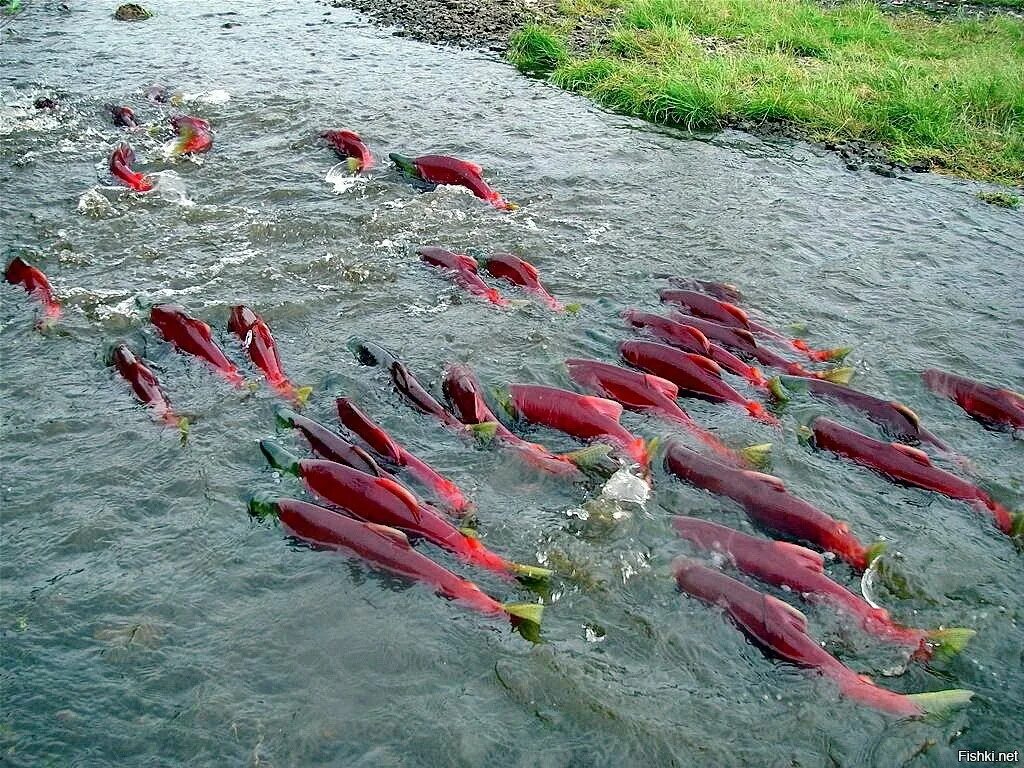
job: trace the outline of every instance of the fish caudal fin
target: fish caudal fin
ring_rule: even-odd
[[[547,581],[553,573],[550,569],[537,566],[532,566],[516,563],[508,563],[509,571],[515,575],[520,581],[529,582],[540,582]]]
[[[851,381],[854,371],[853,367],[840,367],[822,373],[821,378],[832,383],[845,385]]]
[[[949,690],[906,695],[927,715],[943,715],[952,710],[968,704],[974,695],[972,691],[963,689],[951,689]]]
[[[296,387],[294,391],[293,396],[297,406],[300,407],[304,406],[307,402],[313,391],[313,387],[309,386]]]
[[[344,162],[348,171],[354,174],[359,173],[362,169],[362,162],[359,158],[353,157],[349,157]]]
[[[877,541],[866,548],[864,553],[865,567],[871,566],[887,549],[887,543],[883,541]]]
[[[508,603],[501,606],[509,616],[515,629],[526,639],[535,643],[541,643],[540,632],[541,622],[544,608],[542,604],[530,603]]]
[[[976,634],[975,630],[967,628],[952,627],[930,631],[927,636],[927,642],[934,647],[934,656],[941,659],[947,659],[961,652]]]
[[[180,441],[183,446],[186,442],[190,433],[190,422],[188,418],[184,416],[182,416],[177,419],[176,425],[179,432]]]
[[[750,465],[756,467],[763,467],[767,465],[771,454],[772,443],[765,443],[763,444],[751,445],[739,451],[740,456]]]
[[[492,421],[475,424],[466,425],[467,430],[475,437],[482,442],[487,443],[491,442],[495,437],[499,425],[495,422]]]
[[[769,391],[776,400],[783,403],[790,401],[790,395],[789,391],[783,383],[780,378],[776,376],[769,381],[767,386]]]
[[[1014,538],[1019,538],[1024,539],[1024,511],[1011,516],[1010,536]]]
[[[261,450],[271,467],[283,472],[297,476],[299,473],[299,463],[297,457],[292,454],[275,442],[268,440],[261,440],[259,444]]]

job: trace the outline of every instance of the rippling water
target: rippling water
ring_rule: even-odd
[[[47,336],[33,330],[33,304],[15,287],[0,285],[4,470],[2,547],[3,763],[13,765],[335,765],[339,766],[946,765],[962,750],[1024,747],[1024,648],[1021,559],[1004,536],[963,504],[888,483],[856,467],[798,446],[793,427],[826,404],[797,403],[786,410],[784,434],[752,423],[736,410],[687,401],[689,411],[733,443],[775,441],[773,469],[792,489],[847,520],[866,542],[882,535],[901,553],[920,597],[886,602],[898,619],[917,626],[964,625],[979,631],[966,653],[946,665],[914,666],[882,683],[902,692],[965,686],[978,693],[971,707],[942,722],[898,722],[839,697],[828,682],[765,658],[715,611],[676,593],[667,565],[687,548],[669,531],[669,509],[751,530],[739,508],[656,473],[656,495],[643,510],[591,501],[596,491],[540,481],[505,453],[475,449],[404,406],[374,370],[358,367],[344,345],[354,334],[393,346],[425,381],[436,384],[446,360],[468,360],[488,386],[523,380],[563,384],[565,356],[613,357],[623,307],[656,308],[657,273],[692,274],[737,282],[768,321],[806,323],[816,344],[854,343],[857,386],[911,403],[934,430],[974,460],[990,488],[1014,508],[1024,507],[1024,443],[985,430],[922,388],[916,372],[935,365],[1020,387],[1024,378],[1024,216],[979,204],[972,185],[925,175],[903,180],[846,172],[836,158],[799,144],[763,142],[741,134],[688,138],[603,112],[478,54],[427,47],[369,27],[354,15],[313,4],[218,3],[220,14],[165,0],[146,24],[116,24],[105,3],[73,3],[69,14],[35,2],[11,24],[0,49],[0,159],[4,260],[20,253],[46,270],[66,307],[66,321]],[[243,501],[252,491],[298,490],[265,468],[255,441],[274,433],[270,391],[242,395],[155,338],[142,306],[176,300],[215,326],[233,358],[243,359],[224,331],[230,305],[248,302],[268,319],[293,379],[317,387],[307,413],[331,423],[333,395],[351,394],[409,445],[472,491],[487,544],[520,560],[573,568],[546,596],[545,645],[534,647],[496,623],[334,556],[289,545],[276,528],[250,524]],[[505,216],[456,189],[419,194],[385,168],[338,189],[327,177],[336,160],[310,138],[322,128],[356,127],[376,151],[445,152],[475,159],[520,211]],[[163,134],[130,136],[145,171],[172,170],[166,195],[141,198],[110,186],[105,159],[122,134],[101,111],[104,102],[128,103],[147,122],[165,119],[141,94],[156,81],[187,93],[186,109],[213,122],[217,144],[201,164],[162,157]],[[554,317],[531,301],[504,312],[465,297],[419,263],[412,248],[430,242],[483,254],[493,249],[519,250],[537,264],[554,294],[585,306],[576,317]],[[178,408],[199,417],[187,445],[155,425],[103,363],[106,349],[120,338],[145,351]],[[905,660],[821,609],[803,607],[827,648],[859,671],[877,676]],[[530,592],[461,568],[501,598],[531,599]],[[648,436],[672,432],[661,422],[627,414],[626,425]],[[30,106],[41,93],[57,94],[63,107],[51,116]],[[855,574],[835,563],[829,574],[857,590]],[[571,443],[546,432],[538,436],[562,450]]]

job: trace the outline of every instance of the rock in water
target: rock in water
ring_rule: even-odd
[[[151,17],[151,13],[138,4],[132,3],[127,3],[118,7],[114,15],[117,20],[126,21],[138,21],[145,20]]]

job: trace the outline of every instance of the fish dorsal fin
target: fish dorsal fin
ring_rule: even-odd
[[[356,132],[348,129],[344,129],[337,132],[342,137],[357,141],[361,141],[361,136]]]
[[[781,479],[775,476],[751,470],[742,470],[742,474],[752,480],[772,486],[775,490],[785,491],[785,485]]]
[[[905,416],[914,426],[916,428],[920,428],[920,420],[918,416],[914,411],[904,404],[895,400],[892,405],[895,410]]]
[[[618,421],[622,414],[623,408],[621,404],[604,398],[593,396],[584,396],[583,399],[589,406],[602,415]]]
[[[474,162],[468,161],[463,160],[464,165],[474,173],[477,175],[482,176],[483,172],[483,168],[478,164]]]
[[[378,486],[386,489],[403,500],[403,501],[413,512],[415,521],[419,523],[422,517],[420,504],[410,491],[391,478],[385,477],[376,477],[374,480]]]
[[[711,359],[698,354],[690,353],[689,358],[694,364],[704,369],[710,373],[718,377],[721,377],[722,373],[721,367]]]
[[[518,262],[526,273],[533,279],[538,279],[539,273],[536,267],[532,264],[522,259],[518,259]]]
[[[750,344],[755,347],[759,346],[758,345],[757,341],[751,332],[741,328],[734,328],[733,331],[741,338],[742,338]]]
[[[375,533],[391,540],[396,544],[406,549],[410,549],[411,546],[407,536],[400,530],[384,525],[372,523],[364,523],[364,525]]]
[[[649,385],[666,397],[672,400],[678,399],[678,386],[674,383],[658,376],[651,374],[644,374],[644,381]]]
[[[475,273],[478,271],[478,264],[476,260],[467,254],[461,253],[455,253],[455,262],[459,268]]]
[[[687,325],[683,325],[683,332],[692,337],[696,345],[707,353],[710,353],[711,346],[709,341],[705,335],[698,329],[692,326]]]
[[[931,466],[931,462],[927,454],[921,450],[901,443],[890,443],[892,448],[908,457],[917,463],[924,466]]]
[[[749,318],[746,312],[742,309],[731,303],[724,301],[720,301],[720,306],[744,326],[749,325]]]
[[[785,553],[789,556],[791,560],[795,560],[800,566],[810,571],[817,573],[824,573],[824,559],[821,554],[808,549],[802,546],[788,542],[783,542],[777,541],[772,544],[776,549]]]
[[[800,611],[791,605],[771,595],[766,595],[764,598],[766,604],[771,606],[779,610],[779,614],[794,628],[802,633],[806,633],[807,623],[807,617]]]

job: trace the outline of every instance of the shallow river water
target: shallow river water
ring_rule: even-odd
[[[430,47],[373,28],[353,14],[308,2],[191,4],[164,0],[145,24],[115,23],[109,3],[28,3],[0,43],[0,201],[3,261],[20,254],[45,270],[66,307],[65,321],[45,335],[33,329],[34,305],[19,288],[0,284],[0,367],[3,428],[0,763],[21,766],[704,766],[954,765],[958,749],[1024,749],[1024,561],[1006,537],[964,504],[896,485],[797,443],[794,427],[813,413],[827,413],[871,432],[857,414],[803,400],[783,411],[783,432],[756,424],[734,409],[685,400],[689,412],[734,444],[773,441],[772,472],[871,541],[883,536],[901,556],[915,596],[882,598],[898,619],[916,626],[969,626],[979,633],[963,654],[946,664],[916,665],[823,609],[804,605],[814,635],[846,663],[899,692],[971,688],[974,702],[942,721],[899,721],[845,699],[825,680],[764,657],[721,614],[677,593],[668,565],[688,550],[667,525],[673,510],[753,531],[741,509],[655,471],[655,496],[643,507],[597,500],[598,489],[542,480],[507,454],[471,446],[405,406],[375,370],[358,366],[345,344],[356,335],[396,349],[423,380],[436,386],[446,361],[469,361],[489,388],[522,380],[567,385],[562,360],[573,355],[614,360],[624,307],[657,308],[658,274],[686,274],[738,283],[749,306],[777,326],[803,322],[816,345],[852,343],[857,387],[908,402],[936,432],[972,459],[984,484],[1013,509],[1024,507],[1024,443],[983,428],[921,386],[917,372],[933,365],[1020,388],[1024,379],[1024,215],[980,204],[974,185],[926,175],[900,180],[847,171],[837,159],[801,144],[764,142],[739,133],[691,138],[604,112],[480,54]],[[268,319],[291,377],[315,388],[307,414],[333,424],[333,397],[349,393],[407,444],[471,492],[487,545],[524,562],[547,562],[565,573],[542,595],[467,568],[429,546],[422,549],[504,599],[545,600],[544,644],[533,646],[505,626],[347,560],[290,544],[277,527],[250,522],[244,501],[253,492],[300,493],[298,484],[267,469],[256,440],[274,435],[275,398],[265,386],[243,395],[157,339],[144,308],[170,299],[210,322],[233,358],[251,371],[225,327],[230,305],[246,302]],[[156,81],[186,93],[184,108],[213,122],[217,143],[199,163],[162,157],[163,135],[130,135],[144,171],[164,171],[167,193],[140,197],[111,186],[105,160],[123,134],[101,110],[106,102],[129,104],[147,122],[164,123],[167,113],[141,96]],[[584,305],[576,316],[555,316],[530,300],[504,311],[467,297],[418,262],[413,249],[436,243],[477,254],[512,249],[531,258],[556,296]],[[386,151],[451,153],[476,160],[519,211],[500,214],[459,189],[418,193],[387,169]],[[197,416],[188,443],[153,422],[103,360],[118,339],[145,351],[177,408]],[[326,179],[336,160],[311,137],[328,126],[357,128],[383,162],[368,178],[336,187]],[[623,423],[647,437],[673,433],[664,423],[627,413]],[[41,94],[57,94],[62,108],[50,115],[31,108]],[[828,573],[857,591],[859,578],[835,562]],[[575,444],[553,432],[533,434],[561,451]]]

